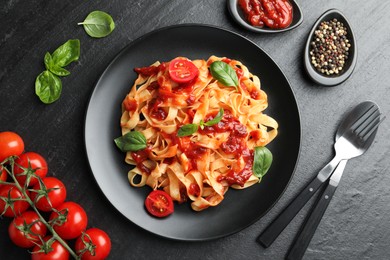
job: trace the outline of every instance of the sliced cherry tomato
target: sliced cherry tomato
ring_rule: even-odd
[[[13,132],[5,131],[7,132],[0,132],[0,162],[2,162],[7,158],[10,156],[19,156],[24,150],[24,143],[21,137],[17,134]]]
[[[74,202],[66,202],[57,208],[60,213],[64,213],[67,209],[68,213],[66,218],[62,224],[56,222],[60,219],[55,220],[54,229],[58,234],[61,238],[71,240],[69,239],[74,239],[80,236],[82,232],[86,229],[88,220],[87,215],[83,208],[78,204]],[[62,214],[59,215],[57,212],[52,212],[50,216],[50,221],[58,217],[62,218]]]
[[[8,230],[9,235],[14,244],[20,247],[25,248],[30,248],[40,241],[39,236],[42,238],[45,237],[47,230],[46,226],[41,222],[39,217],[37,213],[33,211],[25,211],[19,216],[14,219],[10,224]]]
[[[44,196],[41,197],[36,201],[38,194],[37,192],[31,191],[31,198],[35,203],[36,206],[39,210],[47,212],[52,210],[52,208],[57,208],[64,203],[67,194],[65,186],[60,180],[54,177],[46,177],[42,180],[44,184],[47,191],[48,199]],[[39,182],[33,186],[33,190],[40,190],[41,188]],[[50,204],[48,201],[49,198]]]
[[[172,199],[166,192],[159,190],[153,190],[147,197],[145,201],[145,206],[149,213],[157,217],[165,217],[173,213],[174,209],[174,207]]]
[[[31,259],[34,260],[68,260],[70,256],[69,252],[57,241],[56,240],[52,243],[51,247],[51,251],[46,253],[44,252],[39,252],[41,251],[41,247],[37,245],[34,247],[31,255]],[[47,241],[52,237],[48,236],[42,240]]]
[[[3,211],[4,212],[4,216],[9,217],[14,217],[19,215],[25,211],[29,208],[29,203],[25,201],[21,200],[14,201],[12,202],[7,200],[24,198],[23,194],[19,191],[17,187],[13,185],[2,185],[0,188],[0,215]],[[27,190],[28,196],[29,194]],[[10,199],[7,198],[10,197]],[[13,206],[13,211],[12,209]]]
[[[14,172],[17,179],[20,184],[20,185],[24,185],[26,181],[26,175],[24,175],[25,171],[24,169],[27,169],[31,164],[31,169],[35,171],[35,175],[37,175],[42,179],[45,177],[48,171],[48,168],[46,160],[39,154],[34,152],[27,152],[25,153],[20,155],[15,161]],[[29,182],[29,186],[32,186],[38,182],[37,178],[33,177],[32,177]]]
[[[84,237],[83,235],[78,238],[75,243],[75,248],[77,255],[82,254],[81,257],[82,260],[99,260],[106,259],[110,252],[111,248],[111,241],[109,237],[106,232],[97,228],[91,228],[86,231]],[[95,255],[92,255],[88,248],[93,248],[90,246],[94,246],[92,253]]]
[[[190,82],[196,78],[199,74],[199,71],[197,67],[189,60],[182,58],[177,58],[173,60],[172,60],[169,65],[169,74],[172,80],[178,83],[186,83]]]

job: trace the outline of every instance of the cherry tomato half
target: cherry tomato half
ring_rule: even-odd
[[[5,132],[0,132],[0,162],[3,162],[7,157],[12,156],[19,156],[24,150],[24,143],[21,137],[17,134],[13,132],[7,131]]]
[[[46,197],[42,197],[35,201],[38,194],[37,192],[31,191],[31,198],[35,203],[36,206],[39,210],[47,212],[52,210],[52,208],[57,208],[64,203],[67,194],[65,186],[60,180],[54,177],[46,177],[42,180],[45,186],[48,191],[48,197],[50,201],[50,204],[48,201]],[[39,183],[38,183],[33,186],[33,190],[38,190],[41,188]]]
[[[97,228],[90,228],[85,232],[88,236],[80,236],[75,243],[75,249],[77,254],[84,252],[81,257],[82,260],[99,260],[106,259],[110,252],[111,248],[111,241],[109,237],[106,232]],[[87,250],[89,245],[92,244],[95,246],[94,251],[94,255],[92,255],[90,251]],[[83,243],[87,243],[87,245]],[[89,235],[90,239],[88,237]]]
[[[26,175],[20,175],[24,172],[23,168],[28,168],[30,163],[32,169],[35,170],[35,174],[39,176],[39,177],[43,179],[46,175],[48,171],[48,168],[46,160],[39,154],[34,152],[27,152],[25,153],[20,155],[15,161],[14,172],[17,179],[20,184],[20,185],[24,185],[26,181]],[[33,177],[30,180],[29,186],[32,186],[38,182],[37,178]]]
[[[14,211],[12,210],[11,206],[7,206],[5,201],[2,199],[0,199],[0,213],[4,211],[4,210],[6,206],[7,208],[5,212],[4,212],[4,216],[9,217],[14,217],[19,215],[25,211],[29,208],[29,203],[25,201],[20,200],[12,202]],[[12,199],[24,198],[23,194],[19,191],[17,187],[13,185],[2,185],[0,188],[0,197],[2,197],[8,200],[8,195]],[[29,195],[28,190],[27,193]]]
[[[69,239],[74,239],[80,236],[82,232],[86,229],[88,220],[87,215],[83,208],[78,204],[74,202],[65,202],[56,209],[61,212],[67,209],[68,210],[68,214],[65,222],[60,225],[54,224],[54,229],[58,234],[61,238],[71,240]],[[58,217],[59,216],[57,212],[52,212],[50,216],[50,221]]]
[[[34,260],[68,260],[70,256],[69,252],[57,241],[54,241],[51,246],[52,250],[46,254],[45,252],[38,252],[42,249],[37,245],[34,247],[31,255],[31,259]],[[52,237],[48,236],[42,240],[47,241]]]
[[[182,58],[177,58],[173,60],[172,60],[169,65],[169,74],[172,80],[178,83],[187,83],[193,80],[199,75],[199,71],[197,67],[189,60]]]
[[[39,217],[37,213],[33,211],[25,211],[19,216],[14,219],[10,224],[8,230],[9,236],[13,243],[18,246],[24,248],[29,248],[33,247],[36,243],[40,241],[39,236],[42,238],[46,235],[47,229],[45,225],[41,222]],[[28,226],[32,224],[30,228]]]
[[[145,206],[149,213],[154,216],[159,217],[165,217],[173,213],[174,209],[174,207],[172,199],[167,193],[161,190],[153,190],[147,197],[145,201]]]

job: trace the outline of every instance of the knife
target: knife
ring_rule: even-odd
[[[287,255],[286,259],[291,260],[302,259],[303,256],[318,226],[322,218],[339,183],[347,162],[349,160],[342,160],[338,165],[332,175],[326,188],[319,198],[314,208],[303,224],[303,227],[298,234],[291,247]]]

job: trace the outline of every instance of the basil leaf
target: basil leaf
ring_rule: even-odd
[[[196,124],[185,124],[187,125],[183,125],[179,130],[177,134],[177,136],[181,137],[188,136],[194,133],[198,130],[198,125]]]
[[[52,66],[49,67],[49,69],[53,67],[54,66],[58,67],[62,67],[66,66],[72,62],[72,61],[76,61],[79,59],[80,53],[80,41],[77,39],[73,40],[69,40],[55,50],[51,56],[52,58]]]
[[[237,89],[239,85],[238,79],[237,75],[235,71],[231,66],[224,62],[220,61],[214,61],[210,66],[210,71],[214,79],[218,80],[220,83],[228,87],[234,87]]]
[[[124,135],[113,140],[118,148],[123,152],[127,152],[129,151],[134,152],[136,151],[145,149],[147,146],[146,139],[144,135],[141,132],[137,131],[131,131]]]
[[[272,163],[273,158],[272,154],[268,148],[264,147],[255,147],[254,150],[254,159],[253,166],[252,170],[254,175],[259,178],[263,177],[266,174],[270,167]]]
[[[35,92],[36,94],[40,99],[43,103],[48,104],[52,103],[58,99],[60,97],[62,89],[62,84],[60,78],[59,78],[48,70],[45,70],[45,71],[38,75],[36,79],[35,86]]]
[[[110,34],[115,28],[115,24],[111,16],[108,14],[104,12],[100,11],[92,11],[86,18],[83,22],[78,23],[78,25],[83,25],[84,29],[89,36],[96,38],[101,38],[106,36]]]
[[[219,123],[223,117],[224,112],[223,108],[220,108],[219,112],[217,114],[214,118],[214,119],[208,121],[204,123],[203,124],[203,125],[208,126],[212,126]]]
[[[51,54],[48,52],[47,51],[44,57],[44,63],[47,70],[50,70],[50,66],[51,67],[53,66],[53,62]]]

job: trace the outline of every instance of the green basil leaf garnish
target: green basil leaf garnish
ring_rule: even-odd
[[[84,29],[89,36],[96,38],[101,38],[106,36],[110,34],[115,28],[115,24],[111,16],[108,14],[104,12],[100,11],[93,11],[87,16],[83,22],[78,23],[78,25],[83,25]]]
[[[60,78],[59,78],[48,70],[45,70],[45,71],[38,75],[36,79],[35,86],[35,92],[36,94],[40,99],[43,103],[48,104],[52,103],[58,99],[60,97],[62,89],[62,84]]]
[[[177,134],[177,136],[181,137],[188,136],[194,133],[198,130],[198,125],[196,124],[188,124],[181,126]]]
[[[234,87],[237,89],[239,85],[239,83],[237,75],[235,71],[231,66],[224,62],[220,61],[214,61],[210,66],[210,71],[214,79],[218,80],[219,82],[225,86],[230,87]]]
[[[220,108],[219,112],[217,114],[213,119],[203,123],[203,125],[208,126],[212,126],[219,123],[222,120],[224,112],[223,108]]]
[[[124,135],[113,140],[118,148],[123,152],[129,152],[127,151],[133,152],[145,149],[147,146],[146,138],[145,137],[141,132],[137,131],[131,131]]]
[[[272,163],[273,158],[272,154],[268,148],[264,147],[255,147],[254,150],[254,156],[253,169],[252,167],[253,173],[256,177],[261,178],[266,174],[270,167]]]
[[[73,40],[69,40],[59,47],[53,52],[51,56],[52,58],[52,65],[58,67],[62,67],[66,66],[72,62],[78,60],[80,55],[80,42],[77,38]]]

